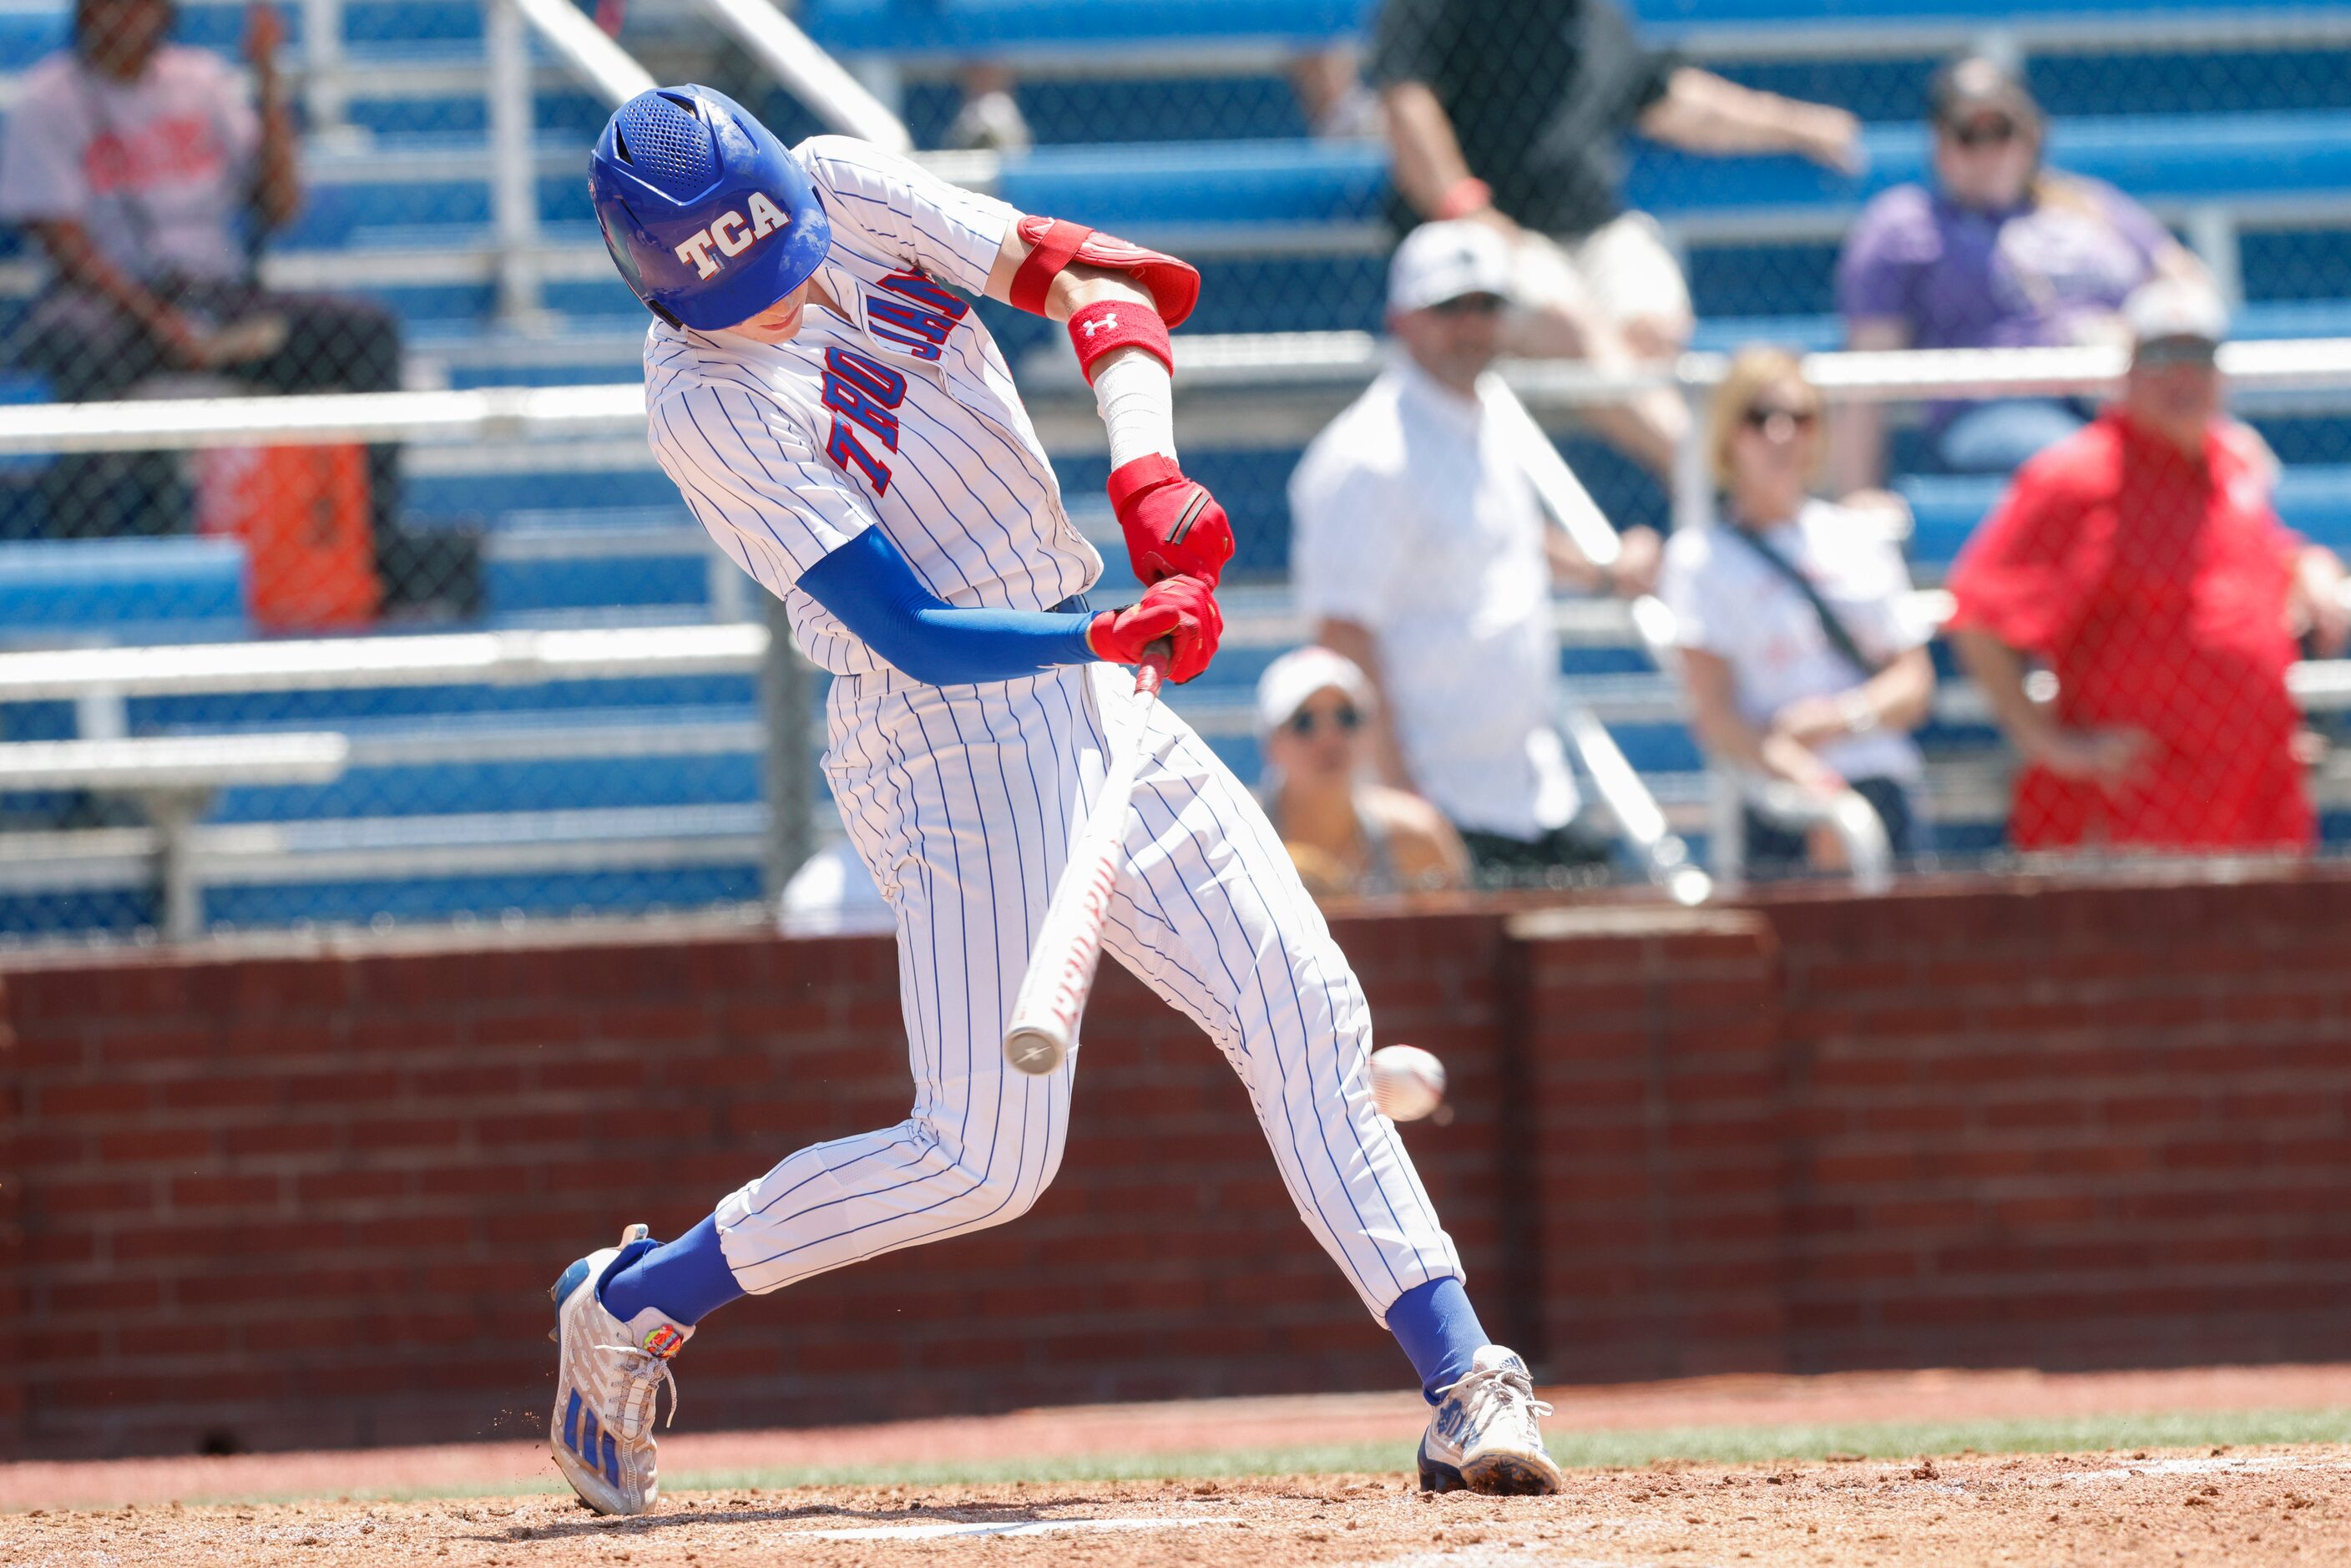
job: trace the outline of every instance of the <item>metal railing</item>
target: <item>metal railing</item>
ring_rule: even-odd
[[[700,7],[829,127],[901,154],[913,152],[913,139],[903,121],[768,0],[697,0]]]
[[[613,107],[657,85],[652,76],[569,0],[490,0],[485,17],[486,98],[492,162],[492,213],[498,254],[499,314],[511,326],[537,324],[539,312],[538,178],[529,37],[535,35],[548,44],[573,76]]]

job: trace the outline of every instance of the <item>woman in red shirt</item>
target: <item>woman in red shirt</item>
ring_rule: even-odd
[[[2182,284],[2155,283],[2133,297],[2127,310],[2136,349],[2122,398],[2090,426],[2032,460],[1952,568],[1953,643],[2026,765],[2018,777],[2010,837],[2020,849],[2105,845],[2205,851],[2308,849],[2316,826],[2294,744],[2300,716],[2285,685],[2300,627],[2338,650],[2346,633],[2339,561],[2286,530],[2271,507],[2269,460],[2248,432],[2225,418],[2215,354],[2226,323],[2217,301]],[[2043,707],[2025,695],[2023,655],[2044,659],[2059,681],[2055,703]]]

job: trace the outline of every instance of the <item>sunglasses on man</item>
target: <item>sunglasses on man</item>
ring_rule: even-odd
[[[2141,368],[2179,366],[2213,367],[2217,361],[2218,345],[2210,340],[2191,336],[2176,336],[2147,340],[2137,346],[2132,361]]]
[[[1446,316],[1474,315],[1489,315],[1498,313],[1504,308],[1504,301],[1499,295],[1484,292],[1472,292],[1437,302],[1426,308],[1434,313]]]
[[[1312,737],[1318,730],[1322,721],[1312,710],[1301,709],[1286,721],[1283,727],[1295,736],[1303,738]],[[1342,734],[1351,734],[1357,730],[1361,723],[1361,716],[1353,706],[1343,705],[1323,716]]]
[[[2004,145],[2017,139],[2022,129],[2011,119],[1995,116],[1980,118],[1961,123],[1946,124],[1943,131],[1961,148],[1972,150],[1993,145]]]

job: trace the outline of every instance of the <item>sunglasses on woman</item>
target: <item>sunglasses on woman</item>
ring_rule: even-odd
[[[1767,431],[1775,421],[1787,420],[1797,432],[1810,431],[1819,420],[1818,411],[1812,409],[1793,409],[1773,405],[1757,405],[1748,408],[1742,416],[1743,422],[1748,428],[1760,432]]]
[[[1286,721],[1284,727],[1301,738],[1312,737],[1320,727],[1320,720],[1313,711],[1301,709]],[[1341,706],[1323,716],[1342,733],[1353,733],[1360,727],[1361,716],[1353,706]]]

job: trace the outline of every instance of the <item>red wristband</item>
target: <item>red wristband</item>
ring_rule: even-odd
[[[1485,209],[1491,204],[1492,193],[1489,183],[1473,175],[1466,175],[1446,192],[1439,201],[1433,216],[1439,221],[1457,220]]]
[[[1185,477],[1176,459],[1163,454],[1148,453],[1112,471],[1105,488],[1114,510],[1123,523],[1127,507],[1144,494],[1164,485],[1180,481]]]
[[[1132,346],[1144,349],[1161,361],[1173,374],[1172,344],[1167,329],[1154,308],[1133,301],[1098,300],[1073,312],[1067,324],[1081,368],[1091,383],[1095,364],[1114,349]]]

